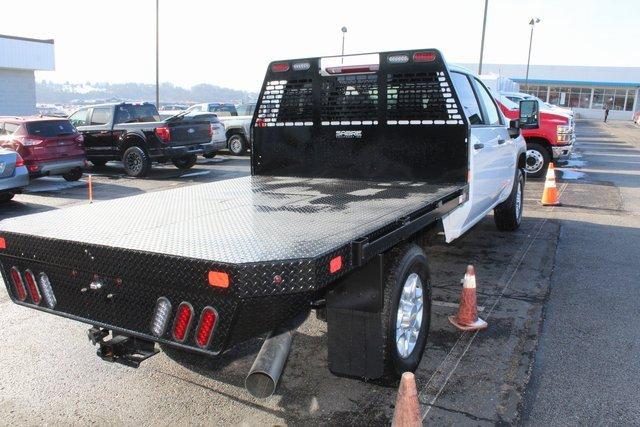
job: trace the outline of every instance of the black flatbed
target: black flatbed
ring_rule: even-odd
[[[163,254],[222,263],[239,264],[298,259],[313,259],[364,236],[370,235],[441,200],[449,199],[463,189],[464,184],[445,184],[439,185],[408,181],[379,182],[343,179],[249,176],[240,178],[156,192],[5,220],[0,225],[2,231],[72,242]]]

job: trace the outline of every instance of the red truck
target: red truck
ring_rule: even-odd
[[[522,129],[522,134],[526,141],[527,145],[526,171],[528,176],[535,178],[544,176],[548,166],[552,159],[556,161],[570,156],[575,138],[575,126],[572,119],[565,115],[551,112],[547,110],[540,109],[539,128],[533,129]],[[504,115],[509,119],[514,120],[518,119],[519,114],[518,105],[504,96],[497,96],[496,100]]]

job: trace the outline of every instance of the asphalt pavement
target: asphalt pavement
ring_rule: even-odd
[[[612,122],[607,125],[597,122],[583,122],[578,125],[578,144],[574,157],[558,175],[571,178],[569,186],[562,199],[563,205],[553,212],[561,227],[560,236],[543,325],[530,384],[526,396],[522,420],[525,425],[600,425],[605,424],[640,425],[640,359],[637,354],[640,335],[638,320],[640,294],[638,264],[640,257],[640,129],[630,123]]]

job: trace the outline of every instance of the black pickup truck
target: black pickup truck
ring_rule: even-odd
[[[134,366],[157,352],[155,343],[212,358],[239,343],[269,333],[246,381],[247,390],[258,397],[273,393],[291,345],[291,331],[312,308],[328,323],[328,367],[336,374],[387,380],[417,368],[425,348],[431,314],[431,289],[427,257],[422,249],[432,234],[442,230],[456,238],[495,207],[496,224],[500,230],[515,230],[521,222],[525,145],[516,124],[505,121],[489,96],[481,109],[468,107],[477,100],[472,88],[482,88],[467,71],[451,71],[438,50],[374,53],[375,64],[342,65],[341,58],[310,58],[274,62],[269,66],[252,122],[251,176],[156,192],[4,220],[0,225],[0,265],[10,297],[17,304],[93,325],[88,334],[103,359]],[[487,106],[495,109],[497,124],[469,126],[470,113],[479,121],[489,117]],[[489,188],[502,198],[487,202]],[[494,162],[498,152],[509,156]]]
[[[210,124],[206,121],[182,120],[181,114],[161,121],[159,113],[153,104],[145,103],[112,103],[84,107],[74,112],[69,118],[76,128],[83,134],[87,157],[95,166],[102,166],[109,160],[122,160],[126,173],[131,176],[138,177],[145,176],[149,171],[153,162],[164,163],[170,161],[179,169],[188,169],[195,165],[198,154],[208,154],[215,151],[211,138],[212,132]]]

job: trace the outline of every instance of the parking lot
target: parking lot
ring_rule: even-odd
[[[640,414],[634,401],[638,384],[634,351],[638,336],[632,326],[638,294],[632,263],[638,259],[640,129],[625,123],[609,125],[584,121],[578,123],[576,149],[571,159],[557,171],[562,207],[542,207],[539,202],[544,182],[530,179],[525,189],[525,214],[521,228],[515,233],[498,232],[488,216],[468,234],[448,246],[439,237],[425,249],[433,270],[434,301],[431,330],[426,350],[416,375],[425,422],[441,424],[492,424],[533,420],[537,423],[565,424],[573,422],[569,415],[577,410],[592,422],[615,419],[627,423],[640,422]],[[252,398],[244,388],[244,380],[262,340],[251,340],[213,361],[164,351],[135,369],[100,361],[85,335],[88,326],[11,304],[3,286],[0,290],[0,377],[2,424],[170,424],[182,422],[193,424],[389,424],[393,413],[396,389],[332,375],[327,368],[326,324],[312,316],[296,331],[293,347],[276,394],[265,401]],[[249,175],[249,157],[222,156],[210,160],[200,159],[192,170],[180,171],[171,166],[155,168],[147,179],[130,179],[118,163],[110,163],[104,168],[91,170],[96,201]],[[3,219],[87,203],[87,176],[74,184],[55,178],[42,179],[1,209]],[[490,323],[486,331],[460,333],[446,320],[457,308],[461,280],[467,263],[476,265],[480,316]],[[596,392],[618,389],[615,402]],[[602,367],[597,360],[615,361]],[[615,280],[608,279],[615,269]]]

